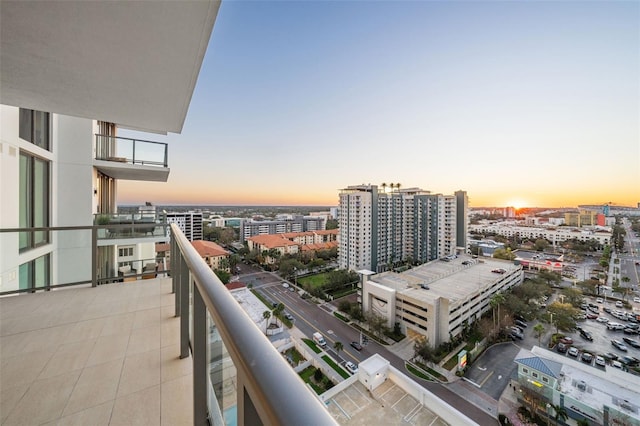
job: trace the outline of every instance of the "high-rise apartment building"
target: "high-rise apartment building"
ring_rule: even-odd
[[[190,211],[191,212],[166,212],[166,218],[167,224],[176,223],[189,241],[203,240],[203,213]]]
[[[366,269],[379,272],[390,269],[394,265],[401,262],[423,263],[456,253],[458,221],[457,196],[436,194],[417,188],[395,189],[379,188],[375,185],[359,185],[346,188],[340,191],[339,222],[340,227],[339,246],[339,267],[352,270]],[[466,213],[461,220],[466,224]]]
[[[468,214],[469,210],[468,197],[466,191],[459,190],[454,193],[456,200],[456,237],[457,239],[456,244],[459,249],[463,249],[465,253],[467,249],[468,221]]]
[[[316,231],[325,229],[326,221],[324,217],[320,216],[299,216],[301,215],[277,220],[266,220],[262,221],[252,220],[243,220],[240,226],[240,234],[242,241],[246,241],[248,238],[259,235],[282,234],[282,233],[301,232]]]

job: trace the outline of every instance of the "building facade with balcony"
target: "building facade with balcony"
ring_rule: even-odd
[[[302,232],[324,230],[326,222],[323,216],[293,216],[295,217],[277,220],[242,220],[240,227],[240,236],[242,241],[246,241],[250,237],[261,235],[269,235],[287,233],[297,233]]]
[[[167,212],[165,215],[167,223],[176,223],[181,230],[190,241],[202,240],[203,236],[203,213],[190,211],[191,212]]]
[[[340,191],[339,224],[340,231],[338,256],[340,268],[354,270],[365,269],[380,272],[405,262],[422,263],[456,253],[458,221],[463,221],[460,227],[464,228],[467,221],[464,205],[458,212],[456,196],[433,194],[418,188],[397,189],[388,191],[386,187],[380,189],[375,185],[359,185],[346,188]]]

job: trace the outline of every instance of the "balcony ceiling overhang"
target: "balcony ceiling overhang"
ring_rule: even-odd
[[[96,168],[96,169],[110,177],[120,180],[130,180],[156,182],[167,182],[170,171],[168,167],[149,166],[133,164],[125,164],[115,163],[110,161],[94,160],[93,164]]]
[[[158,133],[181,132],[220,4],[220,0],[175,1],[4,1],[0,2],[0,103],[15,106],[116,123],[122,127]]]

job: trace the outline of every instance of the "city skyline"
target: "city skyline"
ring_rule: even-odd
[[[397,182],[444,194],[467,190],[470,206],[559,207],[610,203],[635,206],[640,199],[640,81],[638,3],[630,2],[480,2],[476,3],[410,2],[224,2],[221,7],[181,135],[157,136],[156,140],[169,142],[169,165],[171,172],[168,183],[119,182],[119,203],[242,205],[337,205],[339,189],[351,184]],[[139,134],[121,130],[122,136]]]

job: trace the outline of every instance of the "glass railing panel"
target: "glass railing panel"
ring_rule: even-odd
[[[210,413],[214,413],[217,408],[221,414],[225,425],[230,426],[235,426],[237,423],[237,372],[234,364],[220,335],[211,315],[207,311],[207,322],[209,332],[207,346],[207,358],[209,361],[209,371],[210,389],[214,394],[209,396],[209,400],[215,399],[215,406],[209,407]]]
[[[166,143],[128,138],[100,135],[96,135],[95,154],[95,159],[100,160],[118,162],[132,164],[168,167],[168,146]]]
[[[167,237],[168,233],[168,226],[163,216],[152,213],[144,213],[122,214],[112,213],[114,214],[98,214],[94,215],[94,224],[101,226],[98,230],[98,239],[130,238],[151,237]]]

